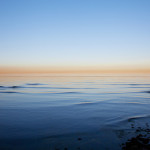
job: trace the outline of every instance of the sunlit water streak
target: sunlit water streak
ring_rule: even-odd
[[[52,150],[59,149],[68,149],[75,150],[79,149],[94,150],[113,149],[117,150],[121,149],[120,143],[130,135],[127,134],[131,127],[131,122],[141,126],[150,122],[150,76],[141,76],[24,76],[1,76],[0,79],[0,149],[36,149],[43,150],[52,149]]]

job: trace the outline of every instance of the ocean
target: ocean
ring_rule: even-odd
[[[150,76],[146,75],[1,75],[0,78],[0,149],[3,150],[77,150],[122,150],[122,144],[126,142],[130,138],[136,136],[139,128],[145,129],[149,127],[150,121]]]

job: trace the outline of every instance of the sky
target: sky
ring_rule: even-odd
[[[150,0],[0,0],[0,73],[29,72],[45,73],[54,72],[70,72],[68,71],[76,72],[110,72],[119,71],[123,72],[125,71],[146,72],[150,73]]]

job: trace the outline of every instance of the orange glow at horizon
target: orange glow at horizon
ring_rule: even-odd
[[[150,68],[146,68],[130,67],[97,67],[79,67],[75,66],[77,67],[0,67],[0,74],[49,74],[54,73],[58,74],[65,73],[65,74],[76,73],[80,74],[84,73],[93,74],[110,73],[135,73],[146,74],[150,74]]]

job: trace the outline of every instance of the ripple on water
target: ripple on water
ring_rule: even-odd
[[[9,94],[16,93],[20,93],[22,92],[10,91],[0,91],[0,93],[5,93]]]

